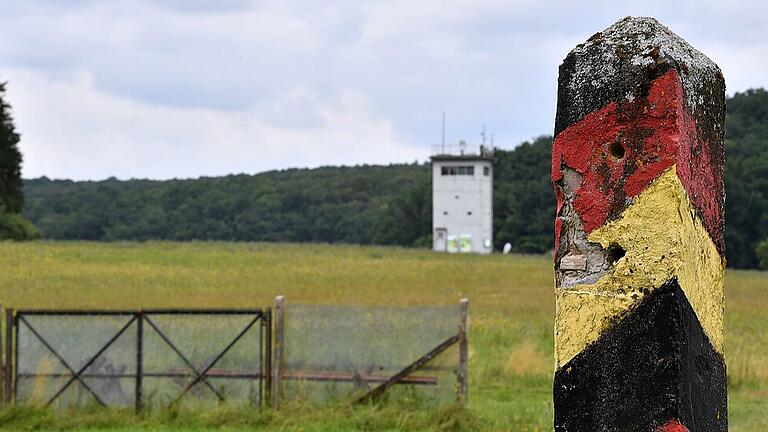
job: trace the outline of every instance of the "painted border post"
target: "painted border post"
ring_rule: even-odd
[[[13,400],[13,369],[14,365],[13,363],[14,355],[13,357],[14,345],[13,337],[14,319],[13,321],[14,312],[12,308],[5,308],[5,328],[6,332],[5,337],[6,339],[5,361],[5,376],[6,376],[4,384],[5,388],[5,400],[8,405],[12,404]]]
[[[467,324],[469,300],[463,297],[460,301],[460,313],[459,336],[459,371],[458,375],[459,385],[459,399],[460,403],[466,405],[468,401],[468,329]]]
[[[723,166],[724,155],[725,83],[719,67],[655,19],[627,17],[575,47],[566,57],[559,69],[557,110],[552,155],[552,179],[558,204],[555,225],[555,327],[554,428],[556,432],[617,431],[684,432],[720,432],[728,430],[726,369],[723,356],[724,282],[725,259]]]
[[[275,324],[274,357],[272,387],[272,407],[279,410],[281,396],[280,392],[281,388],[282,366],[284,343],[284,296],[280,295],[275,298],[275,308],[274,310]]]

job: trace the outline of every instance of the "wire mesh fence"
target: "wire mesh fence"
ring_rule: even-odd
[[[319,404],[335,403],[339,401],[364,401],[377,397],[385,391],[392,397],[423,401],[429,403],[455,402],[461,393],[462,381],[466,379],[466,374],[462,372],[461,349],[466,347],[466,339],[460,330],[462,322],[462,306],[436,307],[370,307],[315,305],[286,305],[284,309],[283,334],[275,337],[283,341],[279,366],[278,393],[283,400],[298,400]],[[275,327],[281,329],[281,322]]]
[[[14,356],[5,367],[13,385],[6,393],[17,403],[51,406],[59,408],[98,406],[143,408],[176,405],[202,406],[223,403],[261,405],[269,388],[271,313],[258,310],[147,310],[140,311],[17,311],[8,322],[15,332],[9,339]]]
[[[466,400],[468,343],[466,329],[468,301],[464,300],[457,306],[431,307],[381,307],[309,305],[285,305],[279,296],[273,322],[272,310],[152,310],[130,311],[90,310],[5,310],[0,325],[1,378],[0,395],[8,403],[48,406],[55,408],[78,408],[90,406],[152,408],[172,406],[201,407],[225,403],[258,407],[271,403],[276,409],[281,401],[294,400],[326,405],[343,401],[364,402],[384,396],[431,404]]]

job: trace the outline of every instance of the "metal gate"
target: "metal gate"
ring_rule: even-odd
[[[410,398],[440,403],[467,402],[468,360],[467,318],[469,302],[463,298],[457,306],[409,306],[286,305],[283,296],[278,296],[275,305],[275,353],[272,404],[276,408],[281,401],[293,399],[322,404],[345,402],[365,403],[376,399],[386,393],[395,398]]]
[[[13,328],[13,400],[22,403],[59,407],[78,407],[92,405],[121,407],[134,406],[137,411],[147,406],[200,405],[227,403],[260,406],[265,402],[270,388],[271,356],[271,313],[270,309],[208,310],[153,309],[140,311],[76,310],[19,310],[8,322]]]

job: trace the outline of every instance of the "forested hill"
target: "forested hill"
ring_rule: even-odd
[[[257,174],[183,180],[153,181],[144,180],[79,182],[43,178],[25,181],[26,204],[24,212],[37,226],[46,238],[114,241],[155,239],[314,242],[407,245],[426,246],[431,244],[431,172],[428,164],[396,164],[387,166],[327,167],[313,169],[295,169]],[[513,151],[497,151],[495,214],[498,247],[511,240],[518,252],[542,253],[551,248],[551,221],[554,210],[553,194],[549,180],[551,138],[543,137],[532,143],[524,143]]]
[[[388,166],[330,167],[268,172],[256,175],[239,175],[191,180],[152,181],[140,180],[121,181],[112,179],[95,182],[52,181],[44,178],[27,181],[25,185],[26,203],[25,212],[34,222],[46,238],[97,240],[146,240],[150,239],[320,242],[371,243],[376,231],[377,224],[391,197],[403,194],[409,185],[429,183],[429,170],[423,165],[394,165]]]
[[[25,214],[35,223],[45,237],[53,239],[122,240],[168,239],[173,240],[207,240],[370,243],[424,246],[431,244],[431,181],[429,165],[424,164],[382,166],[326,167],[315,169],[295,169],[257,174],[186,180],[150,181],[143,180],[86,182],[52,181],[45,178],[25,181]],[[726,158],[727,225],[726,236],[729,265],[744,268],[755,268],[759,262],[755,252],[759,241],[768,238],[768,94],[763,90],[751,90],[728,99]],[[497,150],[495,166],[494,223],[496,249],[509,240],[515,252],[540,253],[551,249],[553,241],[554,195],[549,181],[551,137],[542,137],[508,151]]]
[[[725,174],[726,196],[726,255],[730,266],[741,268],[755,268],[758,263],[756,249],[759,242],[763,241],[766,246],[761,249],[764,264],[768,266],[768,92],[762,88],[737,94],[727,100],[726,133],[726,165]]]

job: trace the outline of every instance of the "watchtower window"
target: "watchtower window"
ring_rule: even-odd
[[[461,175],[474,176],[474,166],[442,166],[441,169],[441,174],[444,176]]]
[[[490,167],[486,167],[488,166],[484,167],[483,168],[483,172],[484,176],[490,176]]]

